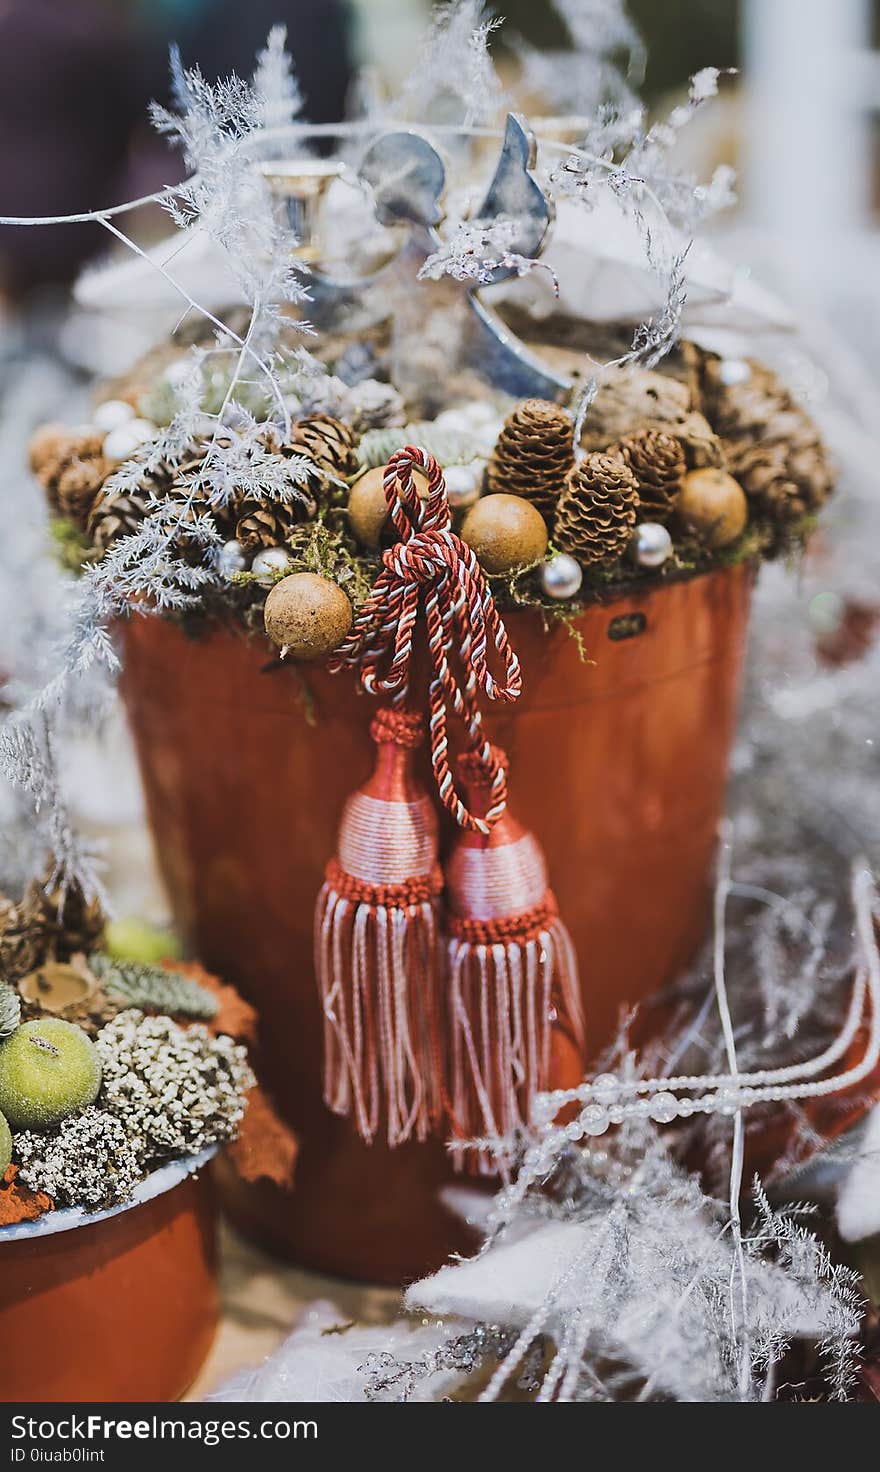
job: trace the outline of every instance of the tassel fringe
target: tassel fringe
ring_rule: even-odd
[[[330,865],[316,908],[315,946],[324,1025],[324,1101],[335,1114],[353,1115],[358,1131],[367,1142],[373,1142],[384,1114],[389,1146],[397,1146],[413,1136],[423,1141],[441,1114],[442,1084],[437,1051],[438,959],[439,955],[436,898],[441,883],[439,872],[425,882],[375,888],[351,880],[335,863]]]
[[[453,937],[448,941],[449,975],[450,1088],[449,1107],[456,1139],[509,1143],[527,1123],[531,1097],[552,1085],[553,1039],[562,1029],[580,1046],[583,1041],[583,1020],[576,959],[570,938],[549,897],[532,916],[513,917],[499,922],[452,920]],[[452,1149],[458,1169],[467,1163],[484,1173],[497,1174],[500,1162],[497,1150]]]

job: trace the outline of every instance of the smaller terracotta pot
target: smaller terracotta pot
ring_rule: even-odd
[[[164,1402],[179,1399],[196,1376],[211,1346],[218,1320],[213,1201],[208,1171],[192,1172],[182,1177],[177,1163],[150,1176],[134,1203],[91,1220],[79,1212],[65,1211],[13,1228],[0,1228],[0,1402]]]

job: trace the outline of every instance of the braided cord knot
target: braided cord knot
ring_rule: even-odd
[[[492,701],[511,702],[520,696],[522,683],[520,666],[475,553],[452,530],[444,478],[436,460],[419,447],[408,446],[391,456],[384,474],[384,490],[391,517],[401,540],[384,552],[382,570],[331,665],[334,670],[357,665],[364,689],[370,694],[390,696],[396,708],[405,704],[408,694],[414,630],[420,610],[424,609],[432,674],[429,690],[429,737],[432,766],[440,798],[460,826],[485,834],[506,808],[507,780],[504,764],[484,736],[477,698],[479,691]],[[490,796],[484,817],[470,813],[457,790],[450,765],[447,734],[450,714],[464,725],[468,753],[486,775]],[[415,466],[424,472],[429,486],[425,501],[419,496],[412,477]],[[489,668],[490,650],[497,656],[504,674],[499,680]]]

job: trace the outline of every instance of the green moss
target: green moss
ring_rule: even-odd
[[[52,517],[47,525],[55,558],[65,570],[75,573],[80,573],[85,565],[95,560],[95,555],[88,541],[80,529],[69,517]]]

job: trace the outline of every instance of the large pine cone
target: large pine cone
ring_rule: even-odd
[[[618,451],[636,478],[639,498],[638,517],[639,521],[665,522],[671,515],[680,494],[686,469],[685,453],[678,439],[661,430],[648,429],[628,437],[619,444]]]
[[[722,361],[712,358],[704,368],[704,392],[717,430],[723,438],[728,466],[753,503],[780,525],[794,524],[821,507],[834,489],[834,470],[816,424],[793,397],[774,371],[750,361],[750,376],[743,382],[724,384]]]
[[[91,546],[102,555],[116,542],[138,531],[147,514],[149,497],[140,491],[123,492],[105,491],[98,495],[87,518],[86,531]]]
[[[487,470],[487,488],[489,492],[517,495],[531,502],[546,519],[552,519],[573,461],[573,424],[569,415],[555,403],[537,399],[523,401],[508,417],[497,442]]]
[[[556,513],[553,540],[558,549],[571,553],[583,566],[613,563],[624,554],[631,540],[636,521],[639,502],[638,486],[635,475],[620,454],[593,452],[576,464],[569,473]]]
[[[61,426],[51,424],[42,427],[32,437],[29,448],[30,467],[45,489],[50,506],[58,514],[69,516],[84,531],[92,503],[110,469],[102,456],[104,436],[98,431],[72,431]]]

